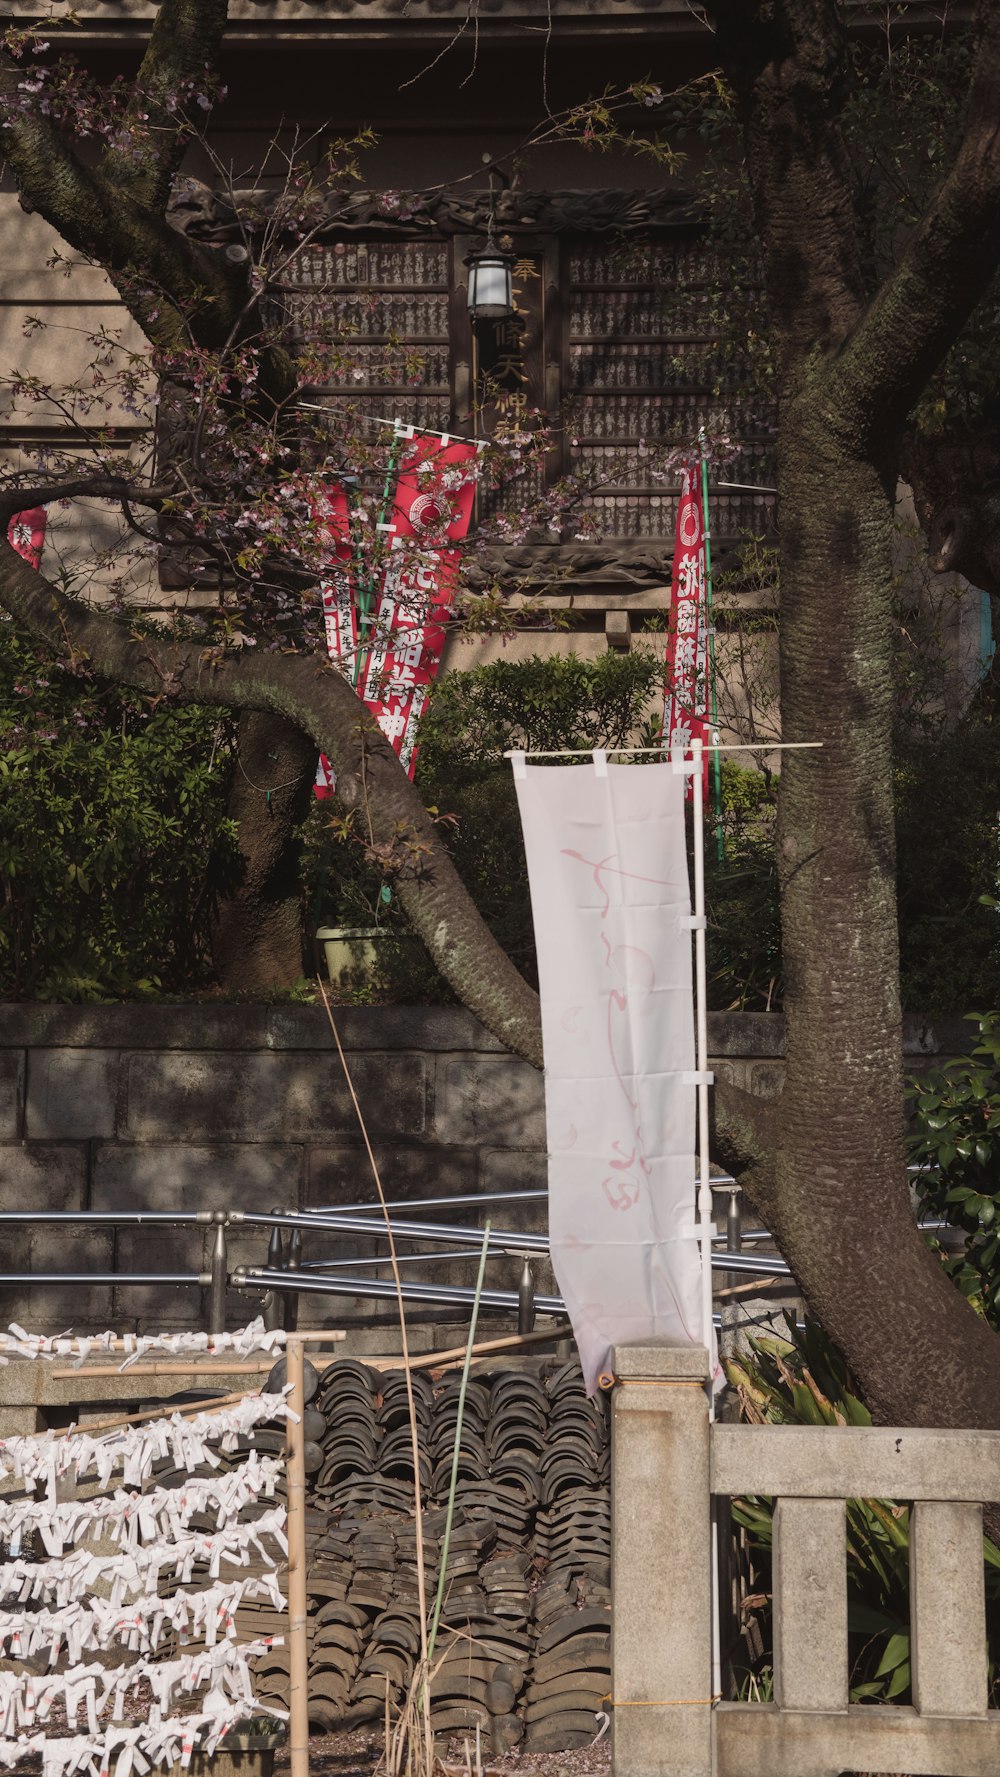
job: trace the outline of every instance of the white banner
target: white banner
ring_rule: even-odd
[[[577,766],[535,766],[515,757],[515,779],[526,848],[539,967],[545,1071],[550,1239],[555,1274],[572,1320],[588,1390],[593,1391],[614,1343],[668,1337],[700,1344],[703,1338],[699,1243],[694,1235],[696,1087],[683,1079],[695,1068],[692,947],[685,833],[685,779],[667,763],[613,765],[597,755],[594,763]]]

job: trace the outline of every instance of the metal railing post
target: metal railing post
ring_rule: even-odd
[[[289,1238],[284,1270],[298,1272],[301,1267],[303,1244],[302,1231],[300,1227],[294,1227]],[[285,1296],[285,1331],[295,1331],[297,1327],[299,1297],[297,1292],[288,1292]],[[292,1214],[297,1213],[294,1207],[287,1213]]]
[[[535,1298],[533,1270],[529,1258],[525,1257],[518,1288],[518,1333],[524,1335],[533,1331],[535,1323]]]
[[[226,1312],[226,1293],[228,1276],[227,1211],[217,1210],[213,1216],[215,1231],[212,1249],[210,1272],[211,1278],[208,1311],[208,1331],[212,1334],[225,1332]]]
[[[741,1188],[735,1184],[729,1188],[729,1199],[726,1222],[726,1251],[739,1254],[742,1250],[742,1213]]]
[[[269,1331],[284,1329],[285,1304],[283,1295],[272,1289],[266,1295],[264,1307],[264,1318],[265,1328]],[[267,1250],[266,1267],[270,1270],[283,1270],[283,1247],[281,1231],[278,1226],[272,1226]],[[276,1208],[272,1213],[277,1214],[282,1212]]]

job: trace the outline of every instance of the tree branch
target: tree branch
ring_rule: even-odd
[[[94,475],[73,478],[62,482],[50,481],[33,486],[0,488],[0,522],[8,521],[15,513],[64,499],[89,497],[118,501],[127,500],[133,504],[157,510],[170,495],[167,489],[141,488],[127,478]]]
[[[1000,9],[994,0],[979,0],[974,71],[967,101],[965,130],[954,162],[911,239],[896,270],[882,284],[842,352],[833,374],[835,384],[848,401],[851,423],[862,443],[892,436],[904,420],[932,373],[995,278],[1000,249]]]
[[[142,62],[135,79],[123,122],[129,138],[128,147],[110,146],[102,159],[100,172],[107,187],[128,191],[134,200],[156,215],[165,212],[172,184],[188,146],[187,136],[179,127],[179,110],[198,99],[194,90],[214,77],[219,49],[227,23],[228,0],[161,0]]]
[[[758,1097],[722,1079],[717,1079],[712,1095],[711,1149],[713,1158],[723,1165],[740,1183],[761,1219],[767,1222],[774,1211],[774,1187],[773,1157],[778,1138],[780,1101]]]
[[[815,347],[817,340],[842,337],[856,321],[865,296],[854,221],[854,181],[838,118],[847,84],[845,36],[833,0],[774,0],[770,6],[727,0],[712,7],[722,63],[738,98],[756,221],[764,253],[768,302],[784,361],[792,363]]]
[[[111,184],[78,158],[67,135],[23,94],[24,68],[4,52],[0,56],[0,111],[4,124],[4,148],[24,211],[40,213],[72,247],[105,269],[129,311],[149,340],[165,351],[186,351],[194,338],[205,347],[222,344],[245,299],[245,269],[232,266],[224,256],[169,227],[164,215]],[[185,143],[174,120],[175,147]]]
[[[154,697],[239,710],[267,710],[286,718],[329,756],[337,775],[339,801],[349,811],[358,811],[373,847],[395,862],[394,886],[410,921],[438,969],[468,1007],[501,1042],[536,1066],[542,1065],[538,1000],[491,935],[460,879],[418,794],[370,713],[337,670],[314,656],[252,650],[223,653],[194,644],[132,636],[102,612],[82,607],[32,568],[0,537],[0,603],[33,634],[81,659],[98,675]]]

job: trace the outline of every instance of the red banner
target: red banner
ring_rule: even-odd
[[[459,550],[455,547],[468,533],[474,499],[478,446],[436,435],[418,435],[402,461],[391,516],[391,545],[364,683],[364,700],[412,778],[416,761],[416,732],[429,687],[439,672],[458,569]]]
[[[473,442],[450,440],[446,435],[417,433],[406,445],[399,467],[390,514],[380,529],[390,544],[377,610],[373,614],[370,639],[359,632],[356,590],[351,571],[346,494],[336,483],[327,487],[315,511],[326,520],[332,542],[332,556],[340,563],[321,584],[329,654],[350,678],[360,650],[359,693],[412,778],[416,761],[416,731],[430,685],[439,671],[457,573],[459,550],[455,546],[465,538],[471,518],[479,447]],[[314,792],[319,798],[331,794],[336,782],[327,760],[321,755]]]
[[[321,489],[313,505],[314,518],[324,526],[329,540],[329,569],[319,584],[323,608],[327,647],[330,659],[340,665],[346,676],[351,676],[357,652],[357,620],[350,569],[349,519],[346,492],[342,484],[332,483]],[[313,792],[319,800],[330,796],[335,788],[335,775],[325,755],[320,753]]]
[[[663,735],[664,744],[690,757],[692,739],[709,740],[709,660],[706,597],[707,580],[705,539],[700,489],[700,467],[695,461],[683,465],[677,514],[666,659]],[[707,792],[707,757],[705,783]]]
[[[7,531],[7,540],[17,552],[36,571],[40,569],[47,522],[47,510],[43,506],[17,512],[9,521]]]

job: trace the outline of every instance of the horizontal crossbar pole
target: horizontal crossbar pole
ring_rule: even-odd
[[[13,1273],[0,1273],[0,1287],[20,1286],[32,1288],[43,1285],[87,1286],[148,1285],[206,1286],[211,1283],[211,1273],[146,1273],[140,1274],[120,1272],[49,1272],[25,1271]]]
[[[1000,1711],[977,1719],[921,1716],[908,1707],[853,1705],[843,1712],[809,1711],[782,1711],[772,1704],[723,1704],[716,1707],[713,1722],[716,1739],[716,1777],[836,1777],[842,1772],[908,1773],[910,1777],[995,1777],[1000,1761]]]
[[[331,1217],[310,1216],[308,1224],[303,1224],[303,1218],[293,1215],[266,1215],[255,1212],[235,1212],[230,1220],[242,1226],[315,1227],[337,1232],[386,1238],[385,1220],[373,1215],[339,1215]],[[391,1225],[395,1240],[439,1243],[443,1245],[468,1246],[473,1230],[449,1224],[402,1221],[392,1218]],[[548,1254],[548,1234],[496,1229],[490,1232],[490,1247],[526,1253]]]
[[[374,1214],[338,1214],[322,1217],[311,1213],[307,1224],[300,1215],[236,1211],[231,1214],[229,1221],[244,1226],[304,1227],[385,1239],[387,1232],[384,1219]],[[395,1240],[467,1247],[470,1239],[470,1228],[451,1224],[390,1219]],[[712,1265],[715,1270],[741,1272],[762,1277],[791,1276],[787,1264],[777,1255],[753,1255],[720,1250],[712,1254]],[[549,1249],[548,1233],[493,1228],[490,1233],[490,1248],[510,1253],[523,1253],[547,1256]]]
[[[315,1293],[377,1299],[396,1300],[398,1292],[405,1301],[422,1302],[444,1306],[471,1306],[477,1293],[472,1287],[439,1284],[433,1285],[407,1281],[397,1287],[394,1281],[357,1276],[318,1275],[299,1271],[280,1271],[262,1267],[241,1266],[232,1275],[232,1281],[239,1287],[264,1287],[292,1293]],[[480,1294],[480,1305],[516,1313],[519,1299],[517,1291],[485,1289]],[[561,1297],[536,1295],[533,1302],[536,1312],[564,1315],[566,1311]]]
[[[545,1188],[510,1192],[474,1193],[443,1197],[417,1198],[387,1201],[386,1208],[391,1211],[400,1210],[411,1213],[431,1209],[487,1205],[509,1202],[547,1201],[548,1193]],[[303,1209],[300,1213],[305,1218],[320,1216],[339,1216],[347,1214],[381,1214],[381,1206],[370,1198],[362,1202],[329,1205]]]
[[[212,1225],[215,1213],[211,1211],[188,1212],[132,1210],[83,1211],[79,1210],[59,1211],[25,1210],[21,1211],[0,1211],[0,1225],[23,1223],[64,1224],[119,1225],[139,1226],[145,1224],[158,1225]]]
[[[1000,1431],[983,1431],[866,1427],[714,1424],[711,1433],[711,1489],[716,1494],[838,1499],[875,1497],[911,1501],[1000,1502]],[[890,1769],[879,1765],[851,1765],[848,1761],[837,1769]]]

